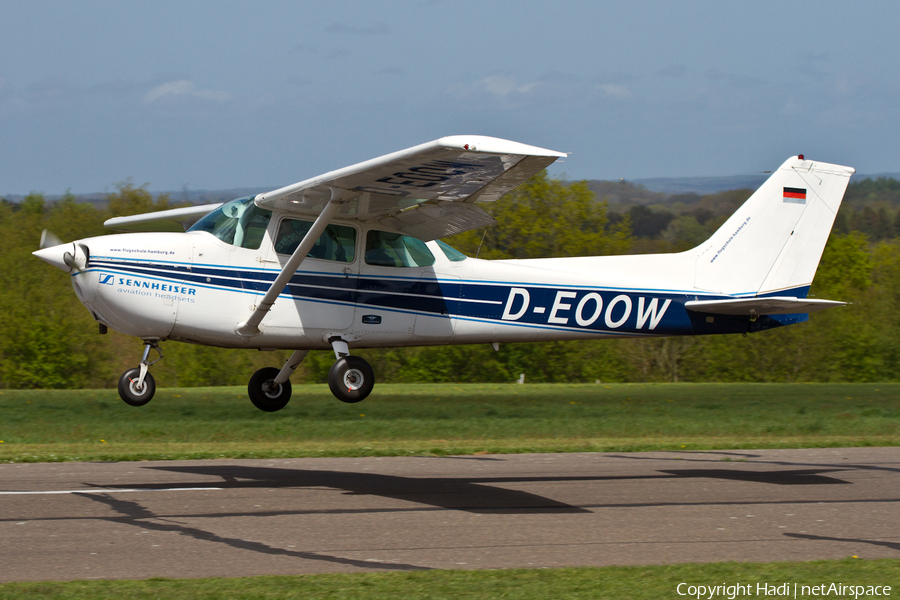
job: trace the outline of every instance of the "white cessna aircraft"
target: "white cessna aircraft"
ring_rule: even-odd
[[[629,336],[664,336],[753,332],[807,320],[807,313],[845,303],[806,297],[853,168],[806,160],[802,155],[788,159],[706,242],[689,251],[670,254],[485,261],[466,256],[437,239],[496,222],[478,205],[495,201],[565,154],[501,139],[479,136],[450,136],[348,167],[269,192],[228,202],[110,219],[107,228],[136,232],[88,238],[64,244],[46,231],[37,257],[71,274],[76,295],[101,325],[139,338],[146,344],[140,366],[124,372],[117,387],[124,402],[138,406],[151,400],[156,386],[148,368],[166,339],[223,347],[294,350],[282,368],[262,368],[250,378],[248,389],[252,404],[265,411],[278,411],[292,395],[289,377],[311,349],[332,349],[336,358],[329,375],[330,390],[343,402],[359,402],[373,390],[374,373],[366,361],[349,353],[351,348],[483,343],[589,339]]]

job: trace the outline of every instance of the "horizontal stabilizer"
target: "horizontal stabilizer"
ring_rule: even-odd
[[[685,303],[685,308],[691,311],[705,313],[741,316],[753,316],[779,314],[797,314],[814,312],[833,307],[846,305],[846,302],[817,299],[790,297],[757,297],[753,298],[697,301],[690,301]]]
[[[103,223],[105,227],[119,231],[142,232],[184,232],[199,219],[220,206],[222,203],[215,203],[160,211],[135,215],[110,218]]]

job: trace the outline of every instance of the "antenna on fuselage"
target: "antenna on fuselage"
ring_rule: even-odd
[[[479,244],[479,246],[476,252],[475,258],[478,258],[479,253],[484,241],[485,237],[486,237],[487,229],[485,229],[481,240]]]

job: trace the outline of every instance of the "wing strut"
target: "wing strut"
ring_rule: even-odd
[[[339,208],[353,193],[346,190],[331,187],[331,199],[322,210],[311,227],[284,266],[254,311],[247,320],[237,325],[235,330],[239,335],[247,337],[260,334],[259,324],[274,303],[327,226]]]

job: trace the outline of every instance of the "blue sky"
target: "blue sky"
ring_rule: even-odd
[[[468,133],[496,136],[572,153],[551,170],[575,180],[747,174],[772,169],[792,154],[856,167],[858,173],[900,172],[898,98],[900,94],[900,2],[769,2],[454,0],[375,2],[222,1],[0,2],[0,196],[40,191],[49,194],[107,191],[126,177],[155,191],[279,186],[446,135]]]

